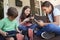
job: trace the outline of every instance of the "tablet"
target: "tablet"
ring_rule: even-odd
[[[46,22],[46,16],[34,16],[34,20],[35,18],[38,22],[38,20],[42,20],[42,21]]]

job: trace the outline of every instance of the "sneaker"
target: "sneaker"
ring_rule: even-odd
[[[54,35],[56,34],[52,33],[43,32],[41,35],[42,38],[46,39],[50,39],[54,37],[56,36]]]

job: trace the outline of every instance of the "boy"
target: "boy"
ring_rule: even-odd
[[[10,7],[7,12],[7,16],[9,17],[5,18],[4,17],[1,21],[0,19],[0,34],[4,36],[13,35],[11,34],[16,34],[17,32],[16,31],[18,27],[18,25],[16,21],[17,20],[13,20],[18,16],[18,12],[16,8],[12,7]],[[6,40],[14,40],[14,37],[12,36],[8,37],[7,36]]]

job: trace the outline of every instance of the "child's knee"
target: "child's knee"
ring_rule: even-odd
[[[17,40],[23,40],[24,39],[24,35],[20,34],[17,34],[16,36]]]
[[[14,40],[14,38],[13,37],[10,37],[6,38],[6,40]]]
[[[12,38],[11,36],[10,40],[14,40],[13,36]]]
[[[49,24],[47,25],[49,28],[53,28],[57,26],[58,25],[53,24]]]
[[[31,29],[29,29],[28,32],[29,37],[33,37],[33,30]]]

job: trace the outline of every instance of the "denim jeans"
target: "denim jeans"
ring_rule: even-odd
[[[54,24],[49,24],[43,27],[37,31],[36,35],[41,35],[41,33],[45,31],[48,32],[52,32],[58,35],[60,35],[60,27]]]
[[[21,30],[25,30],[26,32],[28,28],[30,28],[34,30],[37,26],[36,24],[33,24],[29,27],[27,27],[23,25],[19,25],[18,29]]]

